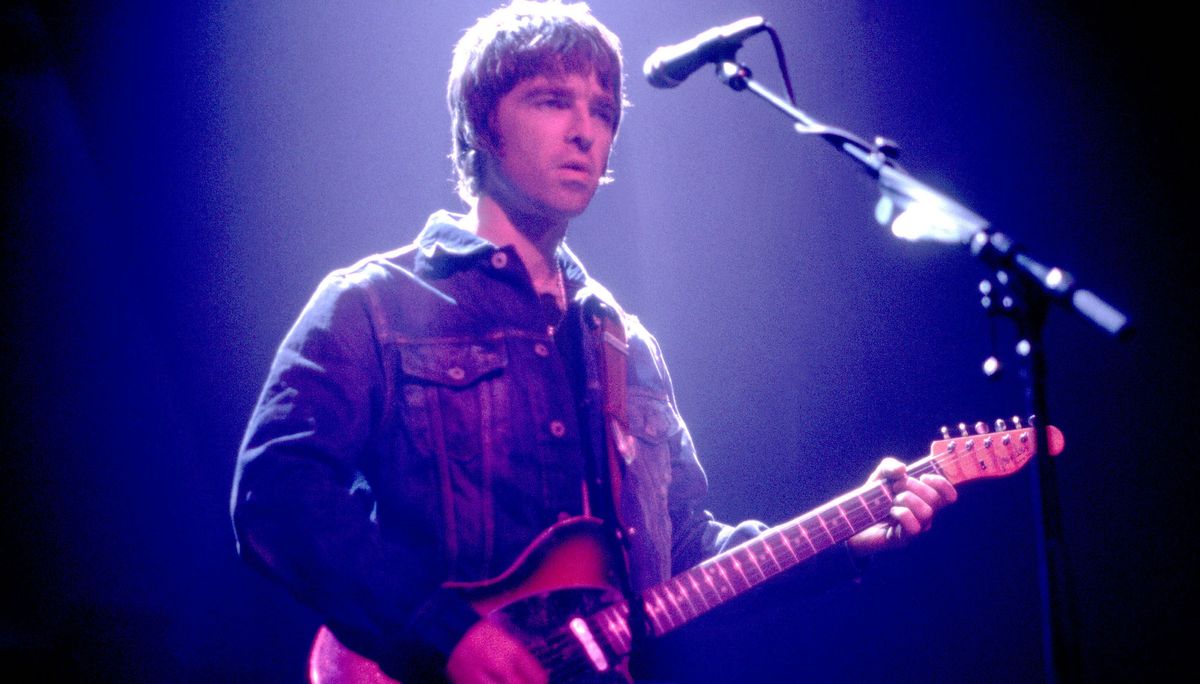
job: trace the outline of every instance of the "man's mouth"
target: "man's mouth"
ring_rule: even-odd
[[[577,171],[586,175],[591,175],[591,168],[588,163],[580,161],[568,161],[560,165],[561,168],[573,171]]]

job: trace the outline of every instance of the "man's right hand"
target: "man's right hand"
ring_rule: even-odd
[[[503,629],[484,618],[470,628],[451,653],[447,666],[447,673],[453,684],[547,684],[548,676],[537,660],[520,641]]]

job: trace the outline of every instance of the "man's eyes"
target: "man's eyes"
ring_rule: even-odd
[[[560,97],[544,97],[536,101],[536,105],[554,109],[565,109],[570,107],[570,101],[568,98]]]
[[[574,104],[573,98],[566,96],[545,96],[534,99],[535,107],[558,110],[564,110],[572,108]],[[594,105],[590,107],[590,114],[600,119],[610,125],[615,123],[616,117],[615,111],[611,106],[605,105],[594,106]]]

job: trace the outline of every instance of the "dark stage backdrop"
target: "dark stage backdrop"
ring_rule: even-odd
[[[1087,680],[1155,679],[1192,660],[1166,644],[1198,629],[1193,608],[1196,552],[1185,499],[1197,486],[1192,444],[1196,290],[1189,271],[1192,138],[1179,102],[1195,80],[1185,60],[1183,17],[1054,2],[795,2],[780,0],[595,0],[594,11],[625,40],[631,102],[612,161],[616,179],[572,227],[570,241],[600,279],[659,336],[712,485],[709,506],[721,519],[782,521],[860,482],[881,455],[921,456],[940,425],[1025,412],[1018,373],[987,381],[979,365],[993,351],[1013,362],[1011,324],[985,318],[975,287],[985,271],[960,248],[899,242],[872,221],[872,184],[824,143],[795,136],[781,117],[750,95],[732,93],[704,69],[674,91],[652,90],[640,76],[641,61],[656,47],[749,15],[764,14],[782,33],[801,108],[829,123],[899,141],[909,170],[960,200],[1136,317],[1140,336],[1123,345],[1058,309],[1048,324],[1050,411],[1069,441],[1059,469]],[[409,240],[432,210],[459,206],[451,190],[444,88],[451,44],[490,2],[20,2],[0,9],[0,108],[4,143],[2,485],[4,584],[0,640],[6,663],[91,682],[300,681],[317,618],[236,558],[226,504],[237,444],[276,345],[324,273]],[[779,588],[709,618],[671,641],[690,681],[1035,681],[1043,670],[1032,468],[1005,480],[966,486],[932,531],[905,552],[877,560],[859,585],[810,601]],[[741,53],[767,86],[782,87],[766,36],[756,37]]]

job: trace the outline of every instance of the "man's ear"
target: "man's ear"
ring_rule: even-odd
[[[475,147],[478,153],[493,154],[499,154],[502,146],[502,141],[495,132],[497,130],[496,113],[495,107],[486,117],[486,129],[473,131],[476,143]]]

